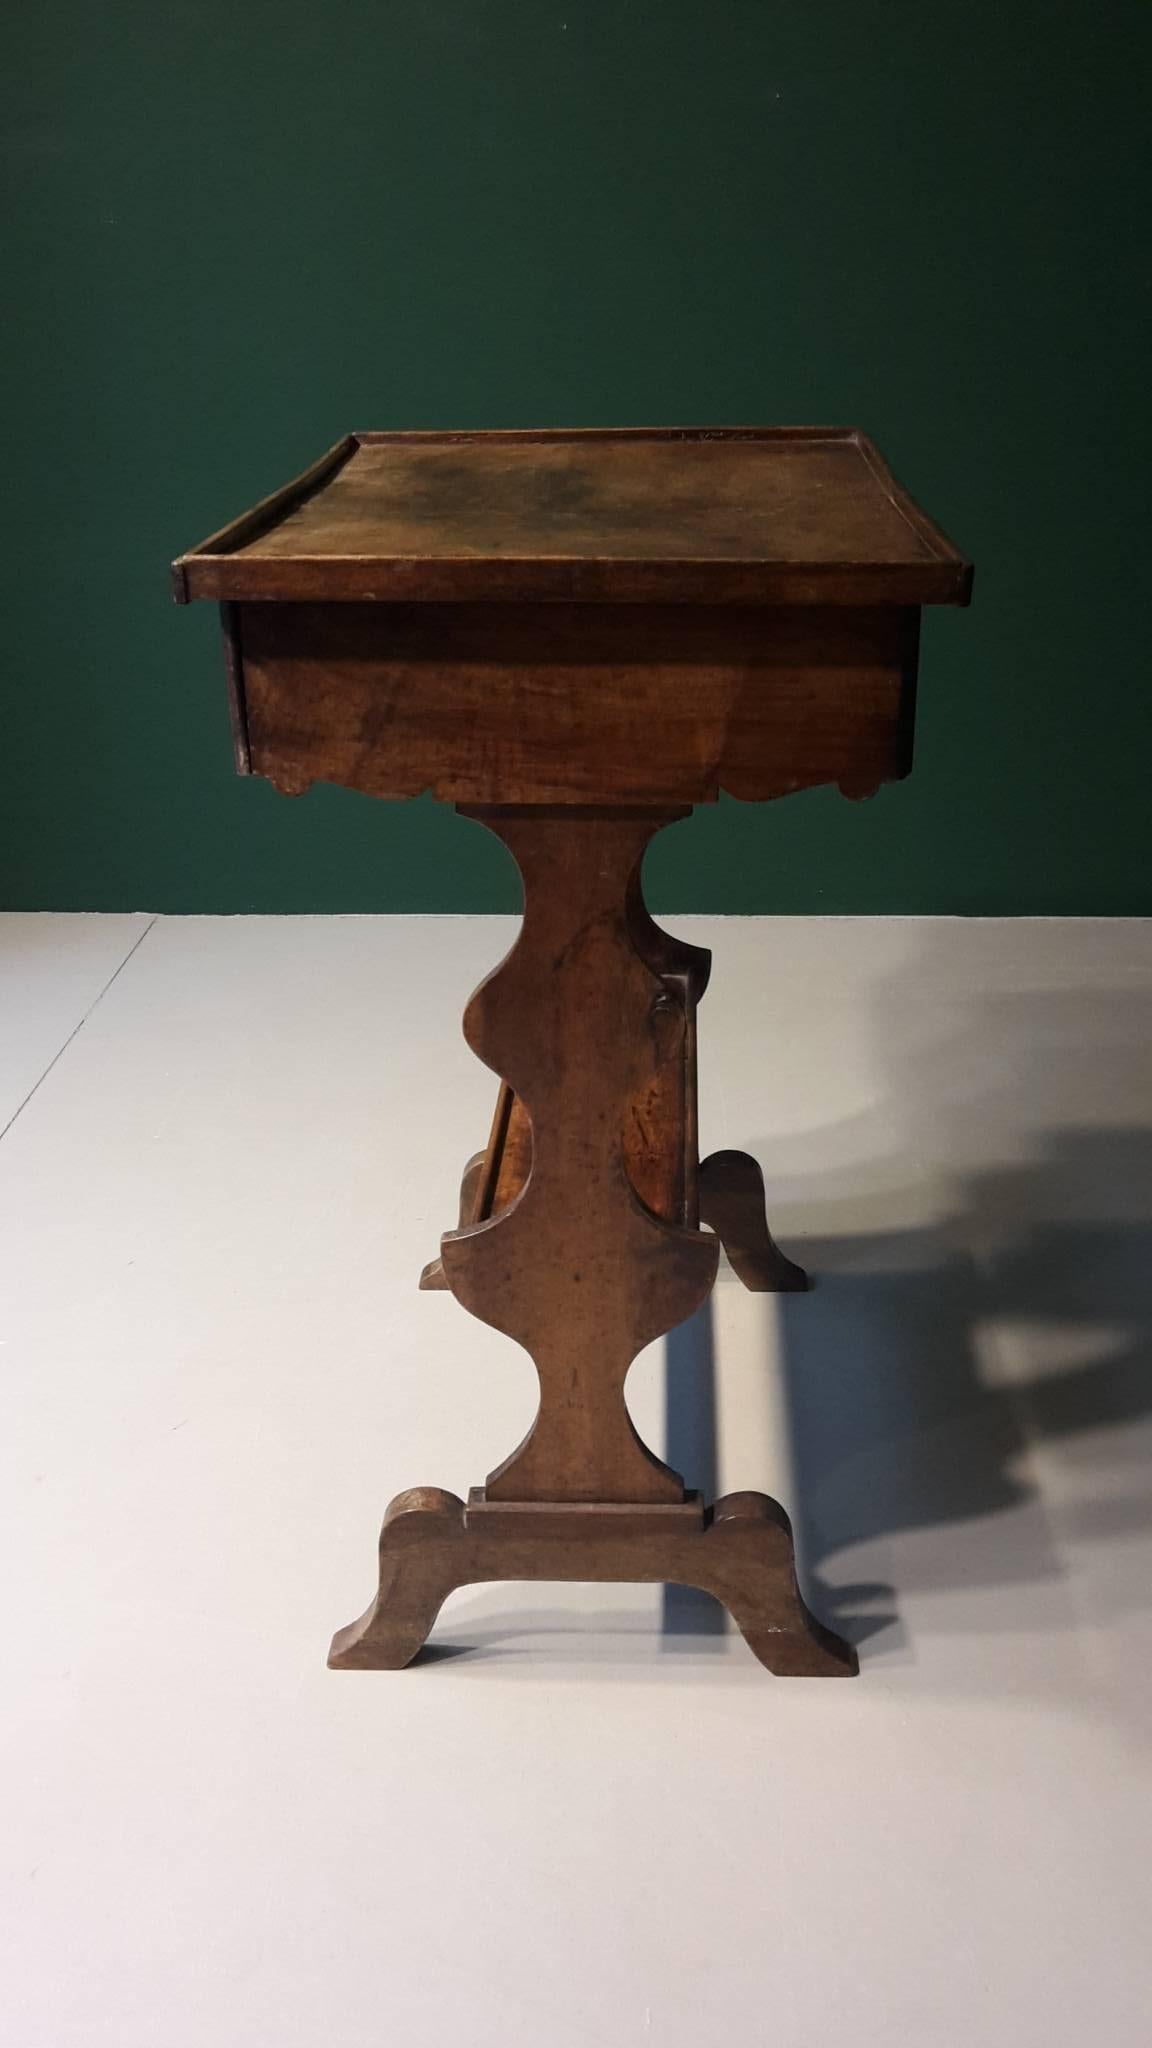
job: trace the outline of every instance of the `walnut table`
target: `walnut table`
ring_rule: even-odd
[[[469,1045],[502,1078],[488,1145],[464,1167],[459,1219],[421,1279],[529,1349],[540,1378],[540,1409],[526,1439],[466,1502],[433,1486],[400,1493],[385,1513],[375,1604],[332,1642],[333,1666],[398,1668],[414,1658],[452,1588],[501,1578],[672,1581],[707,1589],[728,1607],[757,1657],[777,1674],[847,1674],[855,1654],[807,1611],[796,1586],[790,1523],[777,1502],[747,1491],[706,1504],[638,1438],[625,1404],[625,1377],[640,1348],[693,1314],[712,1289],[721,1244],[749,1288],[803,1289],[806,1278],[771,1239],[756,1161],[734,1151],[699,1160],[696,1120],[695,1016],[710,956],[661,932],[644,908],[639,867],[653,834],[721,792],[760,801],[824,783],[860,798],[910,771],[920,606],[968,601],[972,570],[903,492],[863,434],[835,428],[751,429],[350,435],[309,471],[174,564],[176,597],[222,601],[237,767],[293,795],[322,780],[390,799],[429,791],[498,834],[517,860],[526,887],[522,930],[513,951],[470,1001],[464,1023]]]

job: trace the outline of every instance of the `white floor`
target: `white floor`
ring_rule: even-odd
[[[812,1601],[861,1645],[857,1682],[773,1681],[701,1601],[635,1588],[493,1587],[455,1595],[433,1637],[441,1652],[403,1674],[327,1673],[328,1636],[370,1597],[378,1521],[390,1494],[420,1481],[466,1490],[518,1440],[535,1404],[526,1355],[414,1281],[452,1215],[459,1165],[483,1139],[495,1085],[458,1036],[464,998],[505,947],[511,920],[10,918],[0,920],[3,1325],[4,1795],[0,2041],[13,2048],[321,2048],[337,2043],[706,2048],[717,2041],[872,2048],[1144,2048],[1152,2033],[1149,1891],[1152,1516],[1152,924],[669,919],[717,955],[702,1023],[704,1144],[748,1144],[766,1165],[776,1231],[820,1276],[816,1293],[782,1303],[749,1296],[725,1273],[706,1318],[644,1356],[631,1381],[638,1422],[698,1484],[778,1490],[799,1520]]]

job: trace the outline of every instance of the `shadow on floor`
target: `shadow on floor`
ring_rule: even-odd
[[[1152,1527],[1152,1433],[1138,1427],[1152,1412],[1152,1003],[1137,951],[1145,927],[1133,923],[1131,984],[1105,985],[1116,959],[1115,934],[1088,932],[1078,944],[1076,980],[1060,959],[1058,933],[1039,964],[998,955],[999,988],[971,975],[971,950],[948,924],[924,934],[916,958],[874,996],[875,1070],[888,1078],[871,1113],[782,1149],[769,1139],[754,1147],[766,1171],[773,1229],[816,1280],[812,1294],[777,1298],[799,1550],[814,1607],[857,1644],[892,1625],[900,1592],[1050,1584],[1063,1577],[1063,1547],[1137,1535]],[[668,1340],[668,1457],[695,1485],[715,1483],[716,1436],[712,1329],[706,1312]],[[665,1616],[672,1634],[703,1621],[700,1609],[675,1593]],[[865,1567],[856,1584],[834,1583],[840,1560]],[[1125,1597],[1143,1600],[1132,1572]],[[1100,986],[1090,979],[1097,948]]]
[[[1069,1540],[1140,1533],[1152,1526],[1147,1443],[1133,1436],[1117,1492],[1115,1446],[1106,1447],[1107,1489],[1094,1497],[1092,1483],[1101,1434],[1152,1415],[1152,1225],[1142,1221],[1052,1220],[1048,1197],[1103,1174],[1128,1193],[1152,1183],[1152,1134],[1134,1131],[1059,1133],[1038,1165],[970,1181],[970,1208],[935,1228],[805,1239],[804,1253],[819,1281],[811,1297],[781,1298],[782,1348],[801,1545],[815,1604],[832,1624],[860,1643],[893,1617],[867,1610],[892,1598],[882,1585],[828,1586],[825,1568],[838,1556],[903,1532],[920,1531],[917,1543],[901,1547],[910,1590],[1041,1583],[1061,1577],[1060,1547]],[[1058,1540],[1030,1467],[1056,1443],[1064,1466]],[[955,1526],[991,1522],[956,1541]],[[992,1240],[983,1252],[960,1248],[983,1237]],[[1001,1226],[1010,1213],[1016,1226],[1007,1236]]]

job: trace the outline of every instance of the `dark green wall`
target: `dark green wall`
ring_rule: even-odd
[[[916,775],[862,808],[820,791],[760,809],[725,803],[664,835],[649,864],[657,907],[755,911],[1149,912],[1149,627],[1135,594],[1145,568],[1148,188],[1137,161],[1148,122],[1148,6],[989,0],[310,0],[56,5],[16,11],[7,33],[4,141],[13,198],[7,243],[6,616],[4,890],[8,906],[228,910],[497,908],[516,900],[511,868],[488,836],[430,804],[387,805],[328,788],[293,803],[232,775],[215,611],[169,604],[167,560],[311,460],[348,427],[802,421],[859,423],[978,565],[975,608],[927,618]]]

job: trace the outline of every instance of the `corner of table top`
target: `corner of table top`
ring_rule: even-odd
[[[279,522],[282,517],[330,480],[358,449],[366,436],[348,432],[304,471],[173,561],[171,571],[174,602],[186,604],[197,594],[190,588],[188,571],[204,558],[229,553]]]

